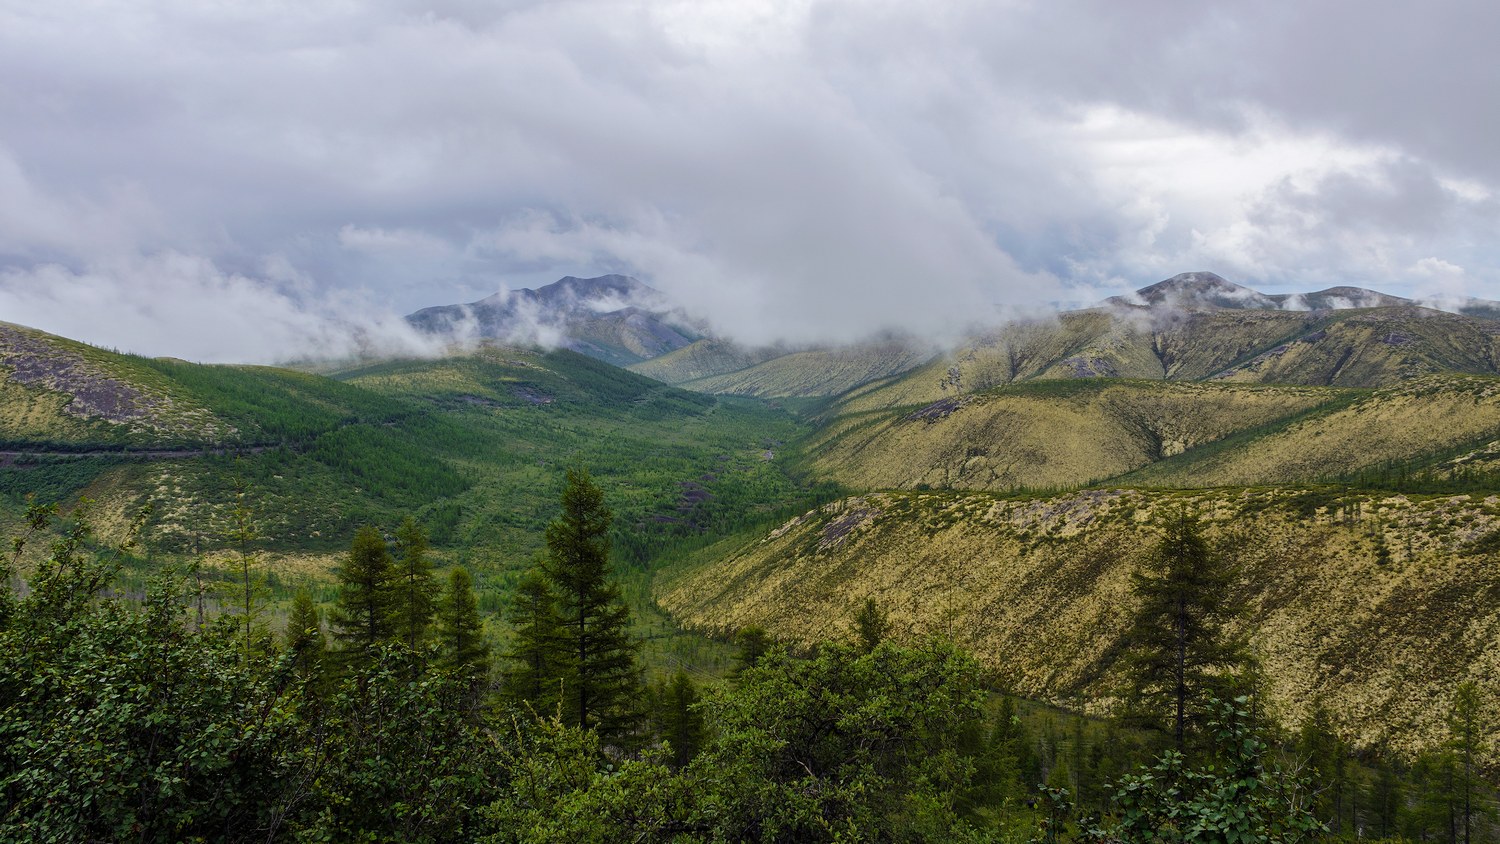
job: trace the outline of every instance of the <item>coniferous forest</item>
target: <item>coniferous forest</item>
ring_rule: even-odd
[[[536,558],[508,610],[512,633],[498,649],[489,641],[470,573],[459,565],[438,576],[420,523],[405,518],[389,536],[368,525],[349,538],[333,603],[324,614],[305,591],[296,594],[282,629],[272,629],[247,572],[241,604],[204,616],[199,572],[160,566],[138,594],[120,590],[117,579],[130,547],[105,547],[92,535],[86,505],[63,517],[54,506],[33,505],[3,573],[11,584],[28,554],[40,560],[0,598],[0,839],[23,841],[1045,841],[1114,842],[1489,841],[1495,834],[1493,783],[1479,756],[1490,701],[1473,684],[1458,688],[1445,718],[1451,739],[1415,760],[1354,754],[1317,715],[1294,734],[1281,733],[1261,710],[1256,662],[1225,630],[1228,562],[1202,537],[1196,515],[1182,508],[1148,536],[1152,551],[1131,582],[1138,607],[1122,661],[1130,681],[1110,718],[1086,717],[1010,696],[973,655],[942,636],[895,637],[887,609],[873,599],[851,610],[851,639],[789,648],[755,627],[736,634],[737,664],[725,679],[697,680],[682,669],[648,680],[612,559],[612,511],[587,470],[573,468]]]

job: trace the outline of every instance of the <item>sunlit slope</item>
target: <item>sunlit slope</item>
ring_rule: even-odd
[[[1434,373],[1496,374],[1496,334],[1500,332],[1500,323],[1415,307],[1404,307],[1335,312],[1325,318],[1311,321],[1298,336],[1216,375],[1227,380],[1267,383],[1332,384],[1350,386],[1383,386]]]
[[[752,349],[724,340],[705,338],[686,346],[628,367],[633,372],[674,385],[739,371],[765,362],[786,353],[784,349],[769,347]]]
[[[735,547],[721,548],[659,581],[660,604],[687,624],[720,634],[757,624],[783,640],[805,644],[851,635],[851,612],[869,597],[887,609],[899,635],[939,632],[952,636],[995,668],[1002,682],[1020,694],[1067,704],[1083,699],[1095,712],[1107,709],[1122,676],[1116,656],[1130,616],[1130,577],[1156,536],[1148,523],[1186,503],[1209,517],[1208,535],[1243,567],[1230,599],[1245,608],[1229,633],[1246,635],[1263,666],[1270,712],[1283,724],[1294,727],[1318,701],[1329,707],[1339,730],[1362,747],[1385,745],[1405,753],[1435,743],[1446,734],[1441,715],[1458,682],[1500,683],[1500,558],[1493,538],[1500,523],[1500,498],[1455,497],[1412,500],[1400,496],[1344,497],[1313,491],[1215,491],[1192,496],[1134,491],[1085,491],[1048,499],[1009,499],[975,494],[883,493],[845,500],[793,520],[769,534]]]
[[[1483,450],[1500,437],[1500,379],[1457,376],[1432,376],[1356,396],[1345,406],[1330,405],[1327,412],[1310,415],[1281,426],[1156,463],[1117,479],[1123,483],[1187,488],[1204,486],[1293,484],[1313,480],[1333,480],[1387,467],[1418,469],[1444,465],[1468,452]]]
[[[1217,310],[1194,312],[1118,307],[1064,313],[1052,319],[1011,323],[964,344],[952,352],[906,374],[852,391],[838,405],[844,413],[930,402],[1028,380],[1115,378],[1185,381],[1228,380],[1232,382],[1375,388],[1434,373],[1497,374],[1496,337],[1500,322],[1412,307],[1393,307],[1340,311]]]
[[[359,421],[390,421],[408,410],[403,405],[320,376],[273,367],[204,365],[116,353],[23,327],[0,323],[0,438],[18,449],[114,447],[155,448],[264,445],[303,442],[340,426]]]
[[[762,397],[814,397],[838,395],[866,383],[908,371],[933,357],[931,350],[900,342],[892,342],[831,349],[810,350],[783,355],[743,370],[684,382],[682,386],[701,392]]]
[[[855,489],[915,488],[921,486],[1000,491],[1021,487],[1067,488],[1113,477],[1232,435],[1292,418],[1319,407],[1348,400],[1355,395],[1343,390],[1092,379],[1030,382],[980,394],[945,399],[924,407],[846,415],[831,422],[810,440],[805,451],[814,470]]]
[[[234,435],[230,427],[140,358],[117,354],[25,327],[0,322],[0,438],[11,444],[50,443],[117,445],[164,442],[199,442]]]

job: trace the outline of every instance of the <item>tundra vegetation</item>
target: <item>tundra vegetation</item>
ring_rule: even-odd
[[[685,392],[572,353],[484,347],[438,360],[367,363],[321,375],[258,367],[213,367],[119,355],[11,326],[0,332],[0,517],[14,534],[0,613],[0,840],[826,841],[1495,841],[1500,613],[1497,380],[1437,321],[1354,314],[1220,314],[1125,328],[1094,311],[1007,332],[921,366],[902,344],[764,358],[691,344],[656,367],[701,389],[750,392],[773,401]]]
[[[732,678],[700,684],[681,671],[650,683],[644,677],[611,560],[609,508],[587,471],[571,470],[541,556],[512,611],[516,636],[498,661],[489,650],[467,570],[454,566],[446,590],[435,590],[420,525],[404,520],[392,541],[372,526],[355,533],[344,557],[327,636],[317,606],[302,592],[281,635],[251,635],[234,613],[194,624],[192,575],[164,565],[139,595],[122,594],[115,581],[132,549],[97,542],[83,507],[61,520],[55,507],[33,506],[5,564],[7,584],[25,569],[26,589],[0,592],[0,837],[9,840],[802,841],[1154,841],[1491,840],[1493,796],[1484,755],[1493,702],[1484,688],[1463,684],[1437,717],[1448,727],[1443,743],[1413,758],[1351,753],[1317,711],[1292,735],[1267,718],[1256,668],[1228,631],[1232,589],[1205,603],[1202,593],[1230,578],[1217,549],[1185,509],[1163,525],[1128,588],[1136,608],[1125,666],[1124,719],[1087,719],[1014,699],[999,686],[1000,675],[947,635],[899,635],[890,613],[872,596],[847,615],[848,635],[805,646],[745,630],[745,659]]]

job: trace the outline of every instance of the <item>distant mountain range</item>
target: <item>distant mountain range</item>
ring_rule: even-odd
[[[1094,308],[1065,312],[1049,319],[1003,323],[946,354],[915,336],[889,336],[854,345],[747,347],[710,334],[704,323],[676,308],[664,294],[628,276],[567,277],[545,287],[501,293],[474,303],[427,308],[407,317],[414,326],[431,333],[465,339],[562,346],[657,379],[701,392],[772,397],[830,397],[868,386],[898,404],[934,400],[948,394],[1033,379],[1110,377],[1376,387],[1435,372],[1500,373],[1500,302],[1468,298],[1441,311],[1417,301],[1359,287],[1339,286],[1308,293],[1266,294],[1207,272],[1188,272],[1142,288],[1130,297],[1112,297]]]
[[[406,317],[411,324],[428,333],[460,340],[485,339],[520,345],[562,346],[618,366],[647,360],[688,345],[703,333],[671,306],[663,294],[626,275],[607,275],[593,278],[566,277],[540,288],[500,292],[477,302],[424,308]]]
[[[1268,294],[1231,282],[1212,272],[1197,271],[1180,274],[1135,291],[1136,301],[1125,297],[1112,297],[1104,304],[1127,307],[1172,308],[1187,310],[1229,309],[1234,310],[1280,310],[1299,311],[1344,310],[1393,307],[1423,307],[1438,309],[1434,303],[1409,299],[1355,286],[1337,286],[1310,293]],[[1441,310],[1488,319],[1500,319],[1500,302],[1469,298]]]

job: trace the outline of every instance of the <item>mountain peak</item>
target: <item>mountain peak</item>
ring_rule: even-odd
[[[424,332],[461,339],[491,339],[520,344],[556,343],[617,365],[637,362],[692,343],[691,330],[669,316],[670,303],[662,293],[627,275],[610,274],[589,278],[568,276],[536,289],[505,290],[469,305],[450,305],[425,308],[406,317],[411,324]]]
[[[1276,309],[1280,306],[1273,298],[1247,287],[1231,282],[1212,272],[1196,271],[1183,273],[1137,290],[1137,296],[1148,305],[1193,309]]]

